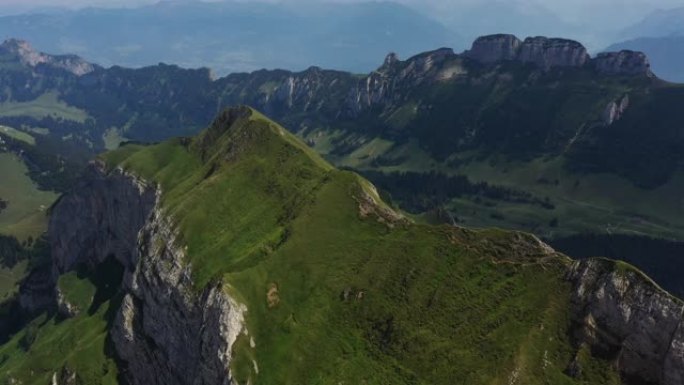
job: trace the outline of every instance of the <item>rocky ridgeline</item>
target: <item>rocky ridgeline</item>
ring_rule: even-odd
[[[60,55],[56,56],[50,55],[37,51],[26,41],[15,39],[9,39],[0,44],[0,54],[4,54],[16,57],[21,63],[32,68],[42,65],[48,65],[65,70],[77,76],[81,76],[93,72],[96,66],[75,55]]]
[[[505,61],[515,61],[534,64],[546,70],[556,67],[579,67],[590,66],[596,69],[599,73],[609,75],[643,75],[652,76],[650,69],[650,64],[646,55],[640,52],[626,51],[602,53],[592,59],[583,45],[575,41],[566,39],[539,37],[529,37],[522,41],[512,35],[499,34],[480,37],[474,41],[471,49],[467,51],[462,55],[485,64],[490,64]]]
[[[418,86],[452,79],[468,73],[467,66],[463,62],[464,57],[486,65],[509,61],[515,61],[535,66],[544,70],[561,67],[570,68],[592,68],[600,75],[646,76],[653,77],[648,59],[642,52],[625,51],[599,54],[596,58],[591,58],[584,46],[574,40],[540,37],[530,37],[522,41],[513,35],[500,34],[481,37],[475,40],[470,50],[457,55],[451,48],[443,48],[422,53],[402,61],[395,53],[390,53],[379,68],[357,81],[346,83],[347,74],[324,70],[314,67],[302,72],[289,74],[272,93],[250,103],[267,113],[277,115],[279,106],[283,105],[290,109],[299,107],[305,111],[325,109],[334,105],[330,99],[329,94],[346,95],[342,104],[337,106],[337,115],[341,117],[354,118],[373,108],[388,108],[399,103]]]

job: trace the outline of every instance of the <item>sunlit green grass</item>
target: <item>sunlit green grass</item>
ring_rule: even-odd
[[[35,138],[26,132],[20,131],[14,128],[2,125],[0,125],[0,133],[8,136],[15,139],[28,143],[28,144],[35,145]]]
[[[26,102],[17,102],[13,101],[0,103],[0,116],[5,117],[17,117],[26,116],[38,119],[49,117],[66,119],[82,123],[87,119],[88,115],[85,111],[79,109],[68,105],[59,99],[59,95],[55,92],[46,92],[34,100]]]
[[[46,209],[57,199],[57,193],[38,190],[37,185],[28,177],[26,165],[13,154],[5,153],[0,153],[0,198],[8,202],[8,207],[0,212],[0,233],[15,236],[22,240],[30,236],[35,238],[47,229]]]
[[[25,276],[27,271],[28,261],[21,261],[11,268],[7,267],[0,267],[0,303],[9,298],[13,295],[18,292],[18,285]]]
[[[112,315],[110,306],[118,306],[107,300],[93,314],[83,311],[74,318],[63,320],[43,315],[35,319],[8,342],[0,347],[0,380],[4,383],[16,383],[41,385],[50,384],[55,374],[58,379],[63,369],[76,373],[81,384],[117,385],[118,370],[114,361],[105,352],[108,333],[108,318]],[[85,278],[78,278],[74,274],[61,278],[60,285],[66,297],[74,301],[87,310],[96,288]]]

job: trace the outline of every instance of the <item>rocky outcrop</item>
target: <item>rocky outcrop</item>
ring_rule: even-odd
[[[48,65],[68,71],[75,75],[80,76],[93,72],[95,68],[94,64],[89,63],[77,56],[73,55],[62,55],[56,56],[50,55],[37,51],[26,41],[14,39],[9,39],[0,44],[0,51],[16,56],[22,64],[34,68],[42,64]]]
[[[57,310],[61,317],[68,318],[74,317],[81,313],[82,309],[75,305],[69,302],[69,301],[64,294],[60,289],[57,285],[56,290],[56,294]]]
[[[616,121],[620,119],[625,112],[629,106],[629,95],[624,95],[623,97],[617,100],[611,101],[606,107],[603,112],[602,117],[603,123],[607,126],[612,124]]]
[[[203,290],[197,290],[192,283],[192,269],[179,242],[171,219],[164,215],[160,207],[160,191],[157,187],[119,169],[108,172],[101,163],[91,165],[86,177],[73,191],[62,198],[53,209],[50,231],[54,264],[53,274],[57,275],[73,269],[80,264],[95,265],[113,256],[126,268],[122,287],[124,298],[111,330],[111,337],[117,355],[123,365],[122,374],[132,384],[231,384],[230,366],[232,345],[243,328],[245,307],[228,296],[224,283],[215,283]]]
[[[84,382],[79,378],[78,374],[74,372],[65,366],[58,372],[53,373],[51,381],[51,385],[79,385]]]
[[[474,41],[470,50],[464,53],[465,56],[477,61],[488,64],[508,60],[517,60],[522,42],[515,35],[505,34],[497,34],[493,35],[483,36],[478,38]]]
[[[568,274],[568,278],[573,286],[571,302],[576,341],[578,345],[587,344],[595,351],[616,362],[627,383],[642,383],[666,385],[679,385],[684,383],[684,304],[664,291],[642,274],[634,269],[609,260],[596,259],[575,262]]]
[[[593,64],[599,73],[609,75],[640,75],[653,76],[650,67],[650,63],[645,53],[626,50],[618,52],[611,52],[601,53],[593,60]]]

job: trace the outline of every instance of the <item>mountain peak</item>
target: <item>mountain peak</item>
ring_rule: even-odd
[[[14,56],[24,65],[34,68],[42,64],[45,64],[65,70],[75,75],[80,76],[87,74],[95,70],[95,66],[79,57],[74,55],[63,55],[55,56],[43,53],[37,50],[27,41],[15,38],[11,38],[4,41],[0,46],[0,50]]]
[[[332,167],[316,153],[285,129],[253,108],[245,105],[227,108],[219,114],[208,128],[198,135],[196,141],[192,146],[199,154],[202,161],[206,162],[217,157],[223,159],[238,159],[241,155],[255,150],[266,142],[271,141],[288,143],[290,148],[294,148],[303,153],[323,169],[328,169]]]
[[[31,66],[35,66],[46,61],[46,55],[42,54],[33,48],[29,42],[19,39],[11,38],[6,40],[0,45],[0,49],[4,50],[9,53],[16,55],[22,63]]]

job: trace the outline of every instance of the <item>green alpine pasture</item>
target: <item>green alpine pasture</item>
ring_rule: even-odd
[[[113,358],[108,353],[108,333],[109,321],[117,309],[118,302],[114,299],[101,303],[97,308],[88,310],[92,303],[92,297],[96,291],[95,285],[86,278],[78,278],[74,273],[60,278],[59,286],[68,300],[75,300],[77,306],[85,308],[76,317],[65,319],[44,314],[33,320],[7,342],[0,347],[0,379],[1,383],[42,384],[50,384],[55,378],[59,380],[64,373],[76,373],[81,384],[98,385],[117,385],[118,369]]]
[[[41,191],[27,174],[28,170],[24,162],[13,154],[0,152],[0,198],[8,202],[8,207],[0,212],[0,233],[14,236],[23,241],[30,236],[36,238],[47,229],[47,220],[46,211],[57,198],[57,194],[50,191]]]
[[[48,91],[33,100],[24,102],[8,101],[0,103],[0,117],[31,117],[36,119],[40,119],[48,117],[57,118],[83,123],[89,117],[86,112],[75,107],[70,106],[63,101],[59,99],[59,93],[52,91]]]
[[[16,129],[8,126],[0,125],[0,134],[3,134],[15,139],[25,142],[31,145],[35,145],[35,138],[29,134],[25,132]]]

